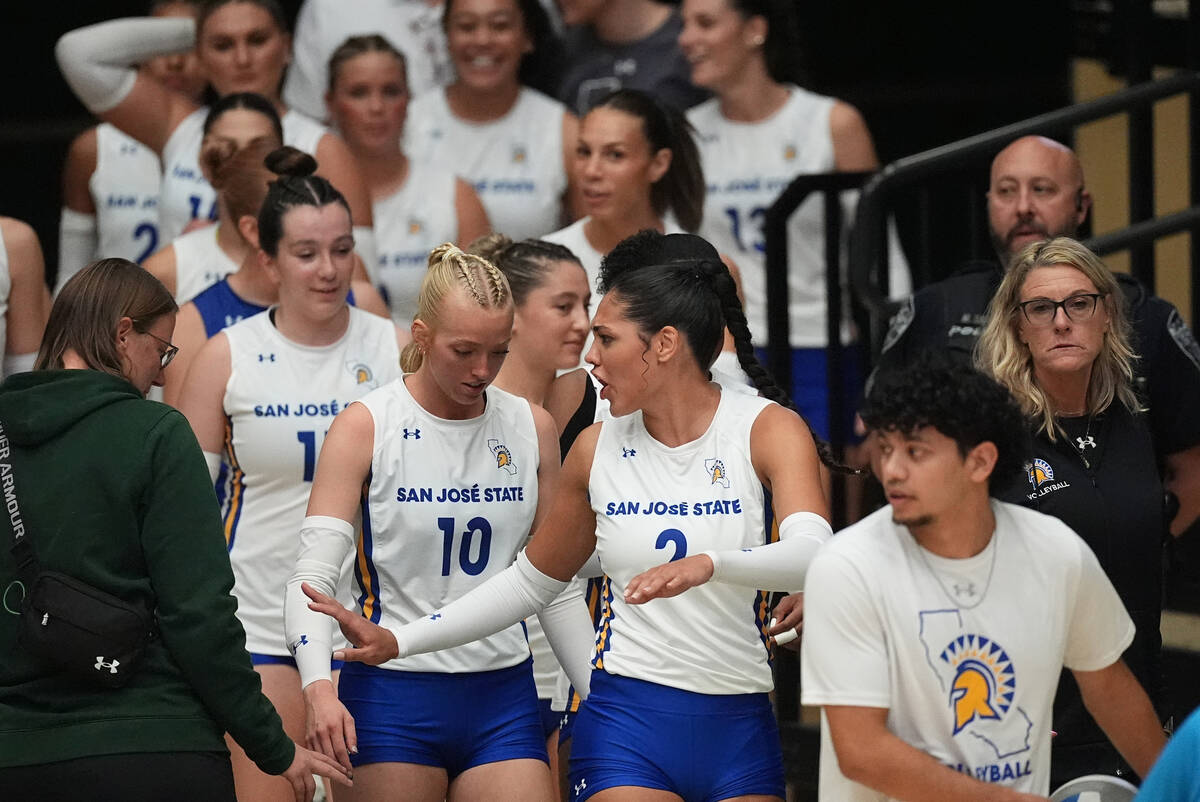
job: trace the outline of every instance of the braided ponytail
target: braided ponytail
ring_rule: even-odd
[[[462,287],[480,307],[486,309],[503,309],[513,307],[512,294],[505,276],[489,261],[477,255],[467,253],[450,243],[445,243],[430,251],[427,271],[419,291],[416,317],[431,328],[436,326],[444,298],[456,288]],[[414,372],[422,365],[424,353],[414,338],[401,352],[401,368],[406,373]]]
[[[720,302],[725,326],[732,334],[739,363],[743,370],[751,379],[761,395],[793,411],[804,421],[814,441],[818,455],[822,462],[831,469],[843,473],[856,474],[861,472],[840,463],[835,459],[826,441],[820,437],[790,398],[785,390],[776,383],[773,377],[758,360],[753,348],[747,320],[733,279],[727,267],[720,261],[703,260],[697,266],[700,274],[706,278]]]

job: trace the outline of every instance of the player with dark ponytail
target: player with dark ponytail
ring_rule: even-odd
[[[692,259],[627,270],[614,278],[593,319],[594,344],[586,357],[614,416],[581,432],[567,457],[553,508],[512,567],[448,606],[394,631],[380,628],[310,588],[313,608],[336,617],[354,648],[337,653],[346,659],[373,662],[470,641],[522,618],[552,602],[595,550],[606,577],[601,628],[596,637],[589,696],[575,723],[571,767],[575,800],[612,798],[633,788],[658,789],[686,798],[784,797],[781,749],[771,707],[770,636],[794,628],[791,618],[772,626],[767,591],[799,591],[814,553],[831,535],[814,440],[803,420],[793,411],[765,397],[723,390],[708,373],[729,322],[740,352],[749,357],[747,332],[729,273],[718,260]],[[768,494],[780,538],[763,537]],[[775,392],[763,373],[758,374],[764,390]]]

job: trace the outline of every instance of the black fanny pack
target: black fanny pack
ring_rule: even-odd
[[[128,683],[148,644],[155,636],[153,615],[147,608],[129,603],[70,576],[55,571],[39,571],[34,575],[21,608],[21,620],[18,633],[19,643],[48,667],[65,671],[104,687],[119,688]]]
[[[18,567],[18,576],[24,588],[24,597],[20,606],[19,643],[50,669],[65,672],[105,688],[119,688],[128,683],[149,642],[157,636],[153,612],[143,605],[132,604],[66,574],[41,569],[28,537],[15,494],[15,484],[6,483],[6,507],[14,538],[12,552]],[[0,457],[10,458],[11,450],[2,426],[0,426]],[[13,479],[12,466],[0,464],[0,471],[7,467],[9,479]]]

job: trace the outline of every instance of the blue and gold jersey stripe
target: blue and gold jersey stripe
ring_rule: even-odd
[[[379,623],[382,614],[379,596],[379,580],[378,573],[373,561],[373,532],[369,504],[369,492],[372,474],[368,474],[362,488],[361,503],[361,512],[362,524],[359,538],[355,568],[356,579],[360,589],[358,603],[363,616],[375,623]]]
[[[604,670],[603,660],[604,656],[611,646],[611,624],[613,616],[611,579],[604,575],[600,595],[602,602],[601,622],[598,631],[596,641],[596,654],[592,661],[593,668]]]
[[[233,423],[231,417],[225,416],[225,438],[224,447],[229,468],[228,485],[229,489],[225,501],[223,519],[223,529],[228,551],[232,551],[242,510],[244,505],[244,474],[237,459],[233,443]]]

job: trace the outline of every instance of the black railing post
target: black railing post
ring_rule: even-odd
[[[843,458],[847,435],[844,423],[848,400],[845,393],[845,357],[842,339],[843,317],[842,263],[841,255],[842,213],[839,193],[827,190],[824,194],[826,281],[826,374],[829,439],[834,455],[839,459]],[[845,478],[839,474],[831,476],[831,489],[830,508],[835,531],[849,524],[845,511]]]
[[[1153,105],[1139,105],[1128,112],[1129,177],[1129,223],[1133,225],[1154,218],[1154,200]],[[1126,69],[1131,87],[1151,80],[1151,61],[1148,49],[1148,37],[1152,16],[1151,0],[1124,0],[1125,12]],[[1155,286],[1154,263],[1154,242],[1136,244],[1130,252],[1132,274],[1153,293]]]
[[[1200,89],[1194,88],[1189,93],[1188,135],[1190,204],[1194,207],[1200,206],[1200,130]],[[1200,225],[1191,227],[1189,247],[1191,259],[1190,288],[1190,322],[1193,329],[1200,325]],[[1200,70],[1200,8],[1189,11],[1187,21],[1187,64],[1192,71]]]

